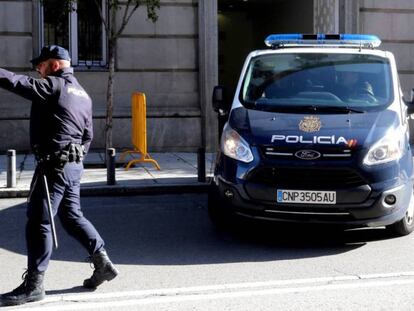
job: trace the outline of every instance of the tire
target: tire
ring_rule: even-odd
[[[413,194],[410,200],[409,206],[407,210],[404,218],[397,222],[391,225],[387,226],[388,230],[395,235],[400,236],[404,236],[410,234],[414,229],[414,194]]]
[[[213,185],[211,185],[208,194],[208,212],[210,220],[215,227],[221,231],[224,230],[228,230],[232,224],[232,220],[233,216],[230,210],[229,206],[224,206],[229,203],[223,202],[220,198],[217,188]]]

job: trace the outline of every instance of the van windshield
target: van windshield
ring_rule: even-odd
[[[289,53],[287,54],[276,54],[259,56],[252,59],[247,70],[240,95],[241,103],[248,108],[261,110],[276,111],[283,109],[298,111],[305,109],[332,111],[352,111],[359,112],[383,109],[393,101],[393,92],[389,61],[385,58],[373,55],[351,54],[301,53]]]

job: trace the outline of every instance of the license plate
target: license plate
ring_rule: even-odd
[[[336,204],[336,191],[318,191],[296,190],[289,190],[277,189],[277,203],[287,203],[310,204]]]

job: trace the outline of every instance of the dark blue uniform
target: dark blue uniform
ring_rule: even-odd
[[[95,228],[82,214],[80,203],[80,181],[83,171],[83,165],[80,157],[70,157],[61,168],[56,169],[56,163],[49,160],[68,148],[72,144],[78,146],[82,145],[85,153],[88,151],[92,138],[92,100],[74,77],[72,68],[66,68],[58,71],[53,74],[41,79],[37,79],[24,75],[18,75],[0,68],[0,87],[1,87],[32,101],[30,121],[30,141],[31,147],[39,162],[36,168],[31,185],[31,193],[28,200],[26,235],[28,254],[28,271],[46,271],[52,252],[52,237],[45,193],[41,180],[41,173],[47,176],[53,212],[58,215],[62,224],[68,233],[77,239],[88,251],[90,255],[103,250],[104,242]]]

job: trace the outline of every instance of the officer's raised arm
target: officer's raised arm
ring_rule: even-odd
[[[47,78],[37,79],[26,75],[22,75],[16,74],[7,70],[0,68],[0,87],[12,92],[25,98],[32,101],[37,100],[45,100],[50,96],[54,95],[58,88],[51,78]]]

